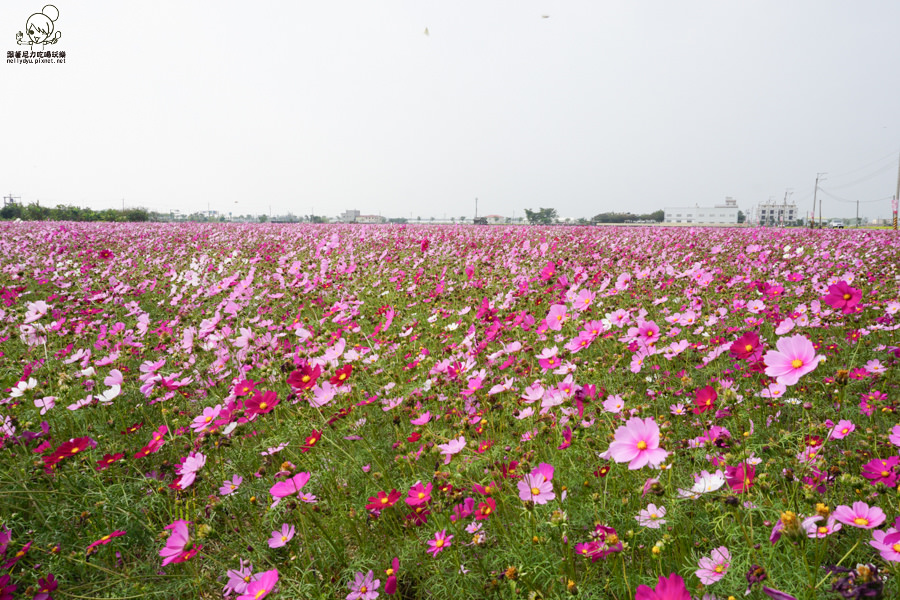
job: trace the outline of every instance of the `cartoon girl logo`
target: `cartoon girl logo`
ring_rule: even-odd
[[[27,40],[21,31],[17,35],[17,45],[32,45],[32,51],[42,51],[44,46],[57,43],[61,36],[61,32],[55,31],[54,22],[59,18],[59,10],[53,5],[45,5],[40,13],[31,14],[26,23],[26,28]]]

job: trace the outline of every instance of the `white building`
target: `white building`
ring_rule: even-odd
[[[664,209],[664,222],[674,224],[679,223],[701,225],[707,224],[730,225],[737,224],[739,209],[735,199],[726,196],[725,202],[714,206],[674,207]]]
[[[357,215],[355,223],[372,224],[378,224],[385,223],[386,219],[380,215]]]
[[[790,224],[794,221],[801,218],[801,216],[795,204],[789,204],[785,202],[778,203],[770,200],[770,202],[760,203],[757,208],[754,220],[755,224],[759,226],[782,226]]]

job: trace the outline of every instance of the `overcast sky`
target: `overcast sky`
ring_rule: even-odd
[[[473,216],[477,196],[479,214],[523,216],[525,208],[555,207],[562,217],[588,217],[606,211],[650,212],[668,206],[710,205],[732,195],[744,211],[772,197],[781,202],[788,187],[803,214],[811,211],[816,172],[825,172],[824,217],[854,216],[858,199],[864,216],[890,216],[900,150],[900,1],[832,0],[621,0],[538,0],[170,1],[57,0],[59,41],[46,49],[66,51],[66,64],[0,64],[0,190],[43,205],[72,204],[98,209],[134,205],[161,211],[216,210],[241,214],[281,213],[335,215],[347,209],[388,216]],[[47,0],[19,0],[0,3],[0,50],[30,49],[16,44],[16,35]]]

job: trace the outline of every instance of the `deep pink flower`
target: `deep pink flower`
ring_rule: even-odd
[[[741,493],[748,491],[752,487],[752,483],[755,475],[755,467],[747,463],[742,463],[736,467],[728,466],[725,473],[726,481],[732,490]]]
[[[190,522],[183,520],[177,520],[164,528],[173,531],[167,539],[165,547],[159,551],[159,555],[163,558],[162,567],[172,563],[176,563],[183,562],[195,555],[202,546],[191,547],[191,541],[189,531],[187,526]]]
[[[107,544],[114,538],[122,536],[127,533],[123,530],[117,530],[103,536],[99,539],[93,542],[87,547],[86,552],[88,555],[94,552],[96,547]]]
[[[873,459],[867,463],[862,468],[862,476],[868,479],[872,485],[882,483],[888,487],[892,488],[896,486],[898,477],[895,469],[900,462],[900,457],[892,456],[887,459]]]
[[[731,344],[729,351],[732,357],[750,362],[755,362],[762,356],[763,348],[758,333],[749,330]]]
[[[411,488],[405,501],[409,506],[414,507],[426,504],[431,500],[431,495],[432,485],[430,482],[423,485],[419,480]]]
[[[764,357],[764,362],[766,366],[765,374],[776,379],[777,383],[788,386],[796,384],[801,376],[813,371],[824,357],[820,355],[816,355],[814,345],[804,336],[799,334],[789,337],[780,337],[776,344],[777,350],[769,350]]]
[[[450,540],[455,536],[447,534],[445,529],[435,533],[435,538],[427,542],[429,548],[427,552],[432,554],[433,557],[436,557],[438,553],[442,552],[445,549],[452,545]]]
[[[652,589],[645,585],[639,585],[636,591],[635,600],[691,600],[691,597],[686,588],[684,580],[677,573],[671,573],[668,579],[660,576],[656,588]]]
[[[833,515],[835,519],[847,525],[859,528],[868,529],[873,529],[879,526],[885,521],[886,517],[883,511],[878,506],[870,507],[864,502],[854,502],[853,506],[840,505],[834,510]]]
[[[714,404],[718,397],[717,393],[712,386],[706,386],[697,390],[695,396],[694,407],[691,411],[695,414],[700,414],[714,408]]]
[[[271,391],[261,392],[257,392],[245,402],[245,410],[248,415],[266,414],[272,411],[278,405],[280,401],[276,393]]]
[[[833,308],[841,310],[846,314],[852,313],[861,300],[862,292],[859,290],[850,286],[847,282],[842,280],[830,286],[829,286],[827,295],[821,299]]]
[[[630,470],[640,469],[648,464],[655,467],[662,463],[668,455],[667,451],[659,447],[659,428],[651,416],[645,419],[634,417],[627,421],[625,426],[617,427],[614,440],[607,451],[600,457],[608,460],[610,458],[616,462],[628,462]]]
[[[32,600],[52,600],[51,592],[55,591],[58,586],[58,581],[52,573],[49,573],[46,578],[39,578],[38,583],[38,588]]]
[[[399,569],[399,558],[394,557],[391,564],[391,567],[386,570],[386,574],[388,577],[385,583],[384,592],[389,595],[394,595],[397,591],[397,573]]]

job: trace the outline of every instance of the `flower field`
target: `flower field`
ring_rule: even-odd
[[[447,598],[784,599],[900,597],[900,425],[896,413],[900,399],[900,238],[888,231],[535,227],[1,223],[0,255],[0,598],[105,598]]]

